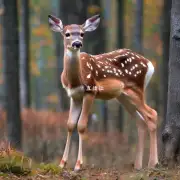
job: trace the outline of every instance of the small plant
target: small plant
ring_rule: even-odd
[[[41,163],[38,169],[40,169],[38,171],[42,174],[49,174],[56,175],[61,173],[61,168],[60,168],[55,164],[51,163],[53,164],[47,164]]]
[[[0,172],[3,173],[12,173],[16,175],[29,175],[31,172],[31,159],[26,157],[20,152],[14,150],[9,147],[11,146],[6,146],[3,148],[1,148],[0,159]]]

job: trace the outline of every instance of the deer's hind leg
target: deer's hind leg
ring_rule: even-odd
[[[136,150],[136,154],[134,166],[135,169],[141,169],[142,167],[143,158],[144,152],[144,143],[146,136],[147,127],[144,121],[142,116],[140,116],[136,110],[135,106],[130,103],[129,98],[122,94],[122,95],[117,98],[117,99],[124,107],[132,117],[133,118],[137,118],[136,123],[138,134],[138,141]]]
[[[126,96],[128,96],[130,104],[132,104],[136,107],[136,111],[140,117],[142,117],[143,120],[147,126],[150,136],[150,154],[149,158],[148,167],[151,168],[155,167],[156,164],[158,164],[158,160],[157,145],[157,112],[146,104],[144,100],[144,93],[140,93],[140,91],[136,91],[132,89],[128,89],[127,91],[126,89]]]

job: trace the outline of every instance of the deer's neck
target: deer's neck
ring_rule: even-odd
[[[65,49],[64,56],[64,70],[70,87],[75,87],[80,85],[81,84],[80,79],[80,50],[74,52],[67,49]]]

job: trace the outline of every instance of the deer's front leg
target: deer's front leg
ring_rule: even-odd
[[[67,124],[68,131],[66,143],[65,148],[62,159],[59,166],[62,168],[64,168],[67,162],[69,153],[70,144],[72,133],[74,129],[75,128],[79,117],[81,112],[82,106],[82,99],[78,100],[73,100],[71,97],[70,105],[70,109],[69,116]]]
[[[88,116],[90,112],[93,102],[95,98],[95,95],[90,93],[89,93],[85,95],[83,99],[83,102],[81,114],[79,119],[77,129],[78,127],[79,141],[79,145],[78,156],[76,164],[74,170],[76,171],[80,170],[81,167],[83,163],[82,152],[82,137],[87,127],[88,121]]]

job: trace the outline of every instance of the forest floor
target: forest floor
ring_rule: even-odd
[[[19,175],[14,172],[15,173],[4,173],[0,172],[0,179],[4,179],[25,180],[36,180],[34,179],[43,180],[51,180],[49,179],[56,180],[179,180],[180,178],[179,169],[171,170],[160,169],[148,170],[143,170],[139,172],[135,172],[131,171],[127,172],[120,172],[114,169],[101,169],[87,168],[78,173],[74,173],[73,171],[69,170],[65,170],[58,172],[50,172],[50,171],[45,173],[43,172],[39,172],[33,175],[34,174],[24,175]]]
[[[0,151],[0,180],[6,179],[23,180],[51,180],[49,179],[56,180],[112,180],[180,180],[180,168],[178,167],[173,169],[161,168],[157,168],[149,170],[145,169],[140,171],[134,171],[132,165],[129,165],[120,170],[114,168],[104,169],[88,166],[84,167],[81,171],[76,173],[71,169],[65,169],[63,170],[58,167],[57,164],[42,164],[36,163],[29,158],[25,156],[20,152],[15,151],[7,149],[7,150]]]

